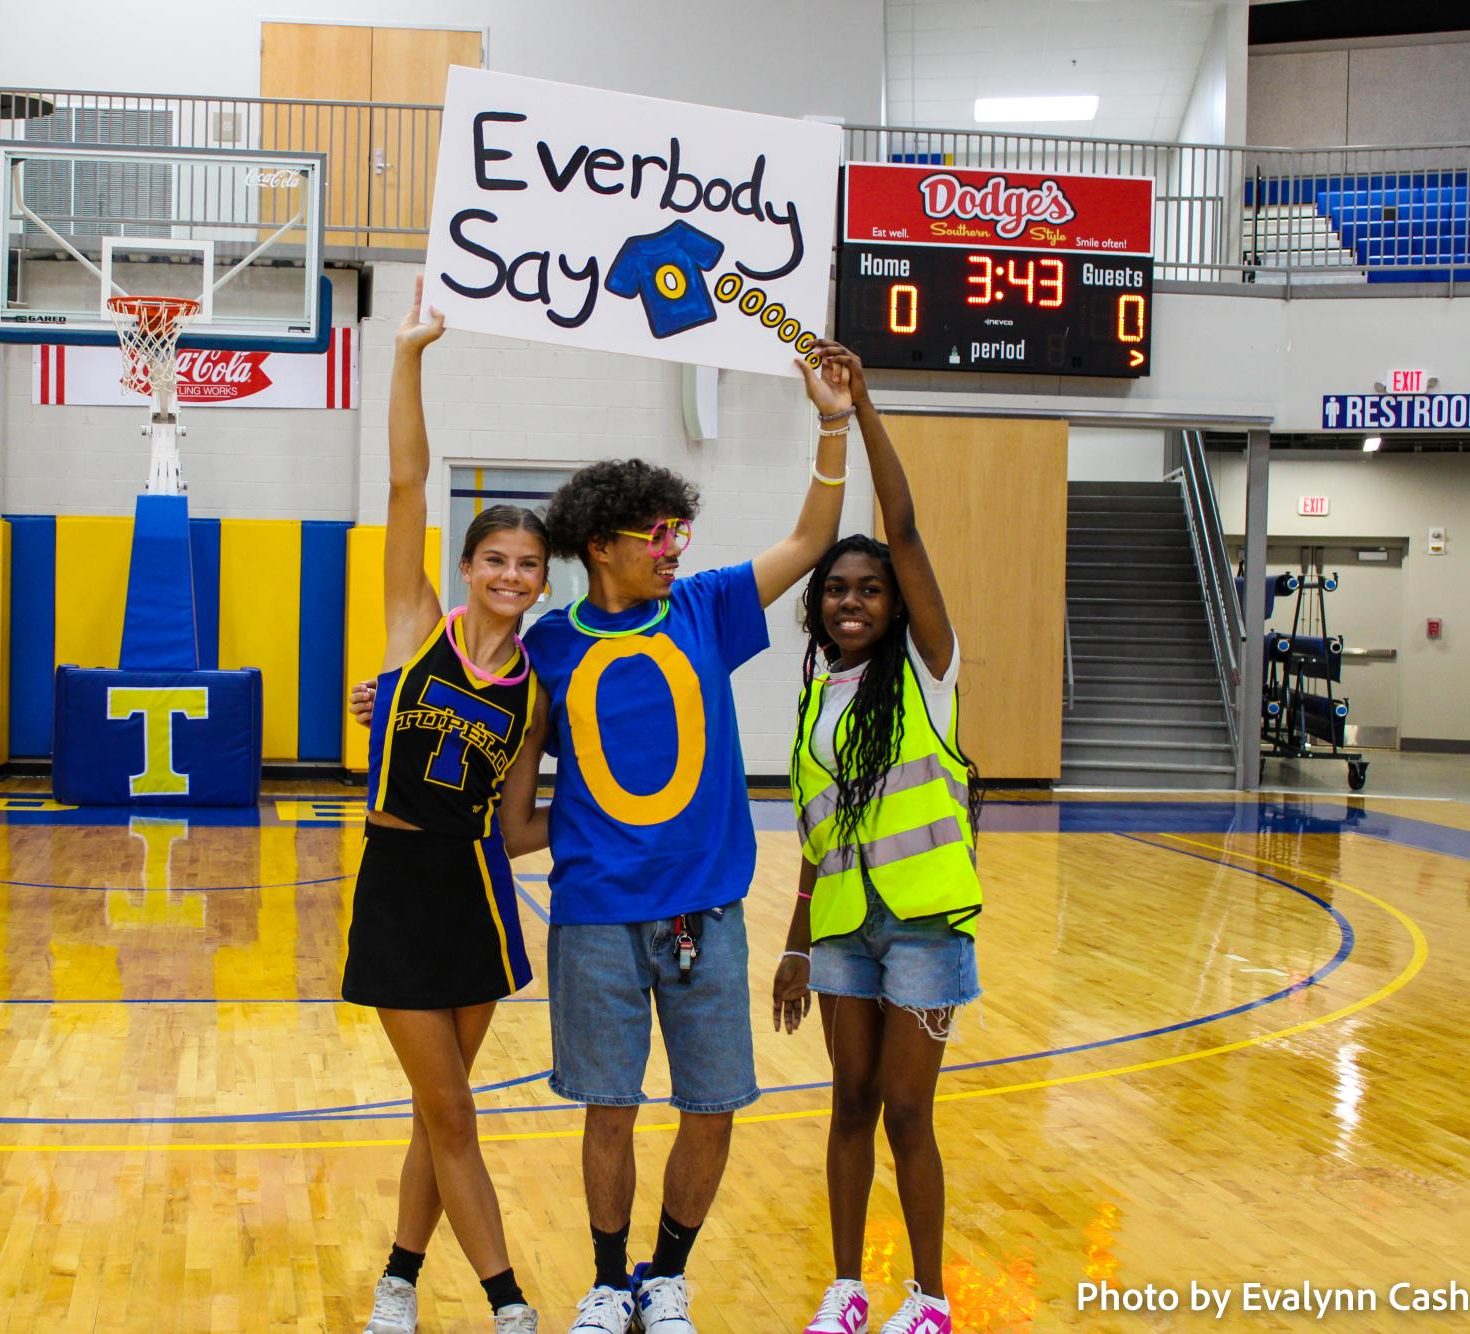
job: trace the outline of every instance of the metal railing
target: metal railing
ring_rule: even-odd
[[[1205,455],[1202,435],[1196,431],[1183,431],[1182,436],[1182,466],[1169,473],[1166,480],[1178,482],[1183,496],[1192,549],[1200,582],[1215,662],[1226,715],[1233,758],[1239,760],[1239,686],[1244,648],[1243,621],[1238,592]]]
[[[1155,181],[1155,274],[1160,281],[1281,283],[1346,282],[1430,271],[1436,281],[1465,282],[1465,210],[1413,202],[1384,206],[1374,190],[1456,191],[1470,178],[1470,143],[1298,150],[901,127],[851,126],[844,131],[848,161],[921,162],[989,170],[1144,176]],[[427,234],[442,108],[425,105],[11,88],[0,91],[12,119],[0,122],[0,137],[43,137],[55,143],[84,121],[99,142],[322,152],[327,157],[326,224],[329,243],[340,246],[392,245],[419,248]]]

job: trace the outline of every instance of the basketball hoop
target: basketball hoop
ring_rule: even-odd
[[[200,309],[200,301],[188,298],[153,296],[124,296],[109,298],[106,304],[115,324],[124,356],[124,370],[120,381],[124,387],[156,398],[160,412],[167,413],[175,392],[176,380],[176,345],[183,328]]]

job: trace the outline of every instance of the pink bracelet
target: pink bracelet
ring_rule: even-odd
[[[800,900],[810,900],[813,894],[797,890],[797,898]]]

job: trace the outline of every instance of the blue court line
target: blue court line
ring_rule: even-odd
[[[1028,1053],[942,1066],[941,1075],[1034,1061],[1112,1047],[1195,1028],[1260,1009],[1318,984],[1346,961],[1355,947],[1355,933],[1350,922],[1335,906],[1311,892],[1271,874],[1198,853],[1157,844],[1130,834],[1118,836],[1171,855],[1187,857],[1271,883],[1293,892],[1327,912],[1339,929],[1339,945],[1332,958],[1305,978],[1264,997],[1206,1015],[1127,1034]],[[119,1125],[253,1123],[301,1123],[411,1118],[411,1112],[385,1110],[410,1105],[410,1098],[338,1107],[237,1115],[223,1114],[187,1117],[120,1118],[0,1118],[0,1125]],[[583,1104],[564,1102],[476,1109],[479,1116],[573,1111]],[[473,1089],[476,1095],[550,1078],[550,1069]],[[831,1087],[830,1080],[761,1088],[760,1095],[817,1090]],[[671,1097],[645,1099],[647,1105],[668,1104]]]
[[[516,893],[519,899],[528,906],[543,923],[550,925],[549,914],[524,887],[520,882],[523,879],[531,879],[532,877],[518,877],[514,877]]]

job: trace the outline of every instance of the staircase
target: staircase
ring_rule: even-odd
[[[1176,483],[1069,483],[1068,508],[1067,601],[1075,691],[1071,710],[1064,713],[1061,784],[1070,786],[1145,788],[1232,789],[1235,773],[1227,720],[1180,488]]]
[[[1292,285],[1339,283],[1367,283],[1366,274],[1351,269],[1358,264],[1356,255],[1345,247],[1330,218],[1310,204],[1274,204],[1246,210],[1242,231],[1245,245],[1262,269],[1290,269]],[[1285,272],[1257,272],[1251,280],[1264,285],[1285,284]]]

